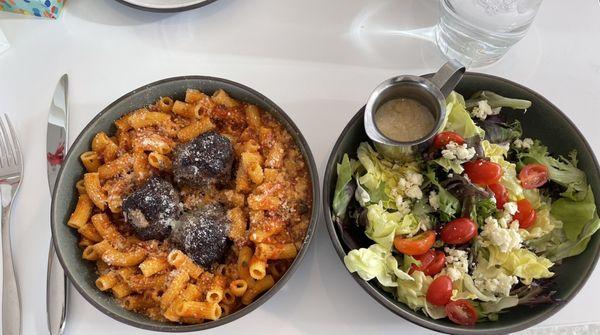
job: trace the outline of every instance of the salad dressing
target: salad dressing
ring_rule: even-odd
[[[386,102],[379,107],[374,116],[374,120],[375,124],[381,133],[390,139],[401,142],[409,142],[417,140],[424,137],[431,132],[434,127],[435,121],[433,116],[429,109],[417,100],[406,98],[398,98]]]

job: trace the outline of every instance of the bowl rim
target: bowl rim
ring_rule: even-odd
[[[544,313],[534,318],[526,320],[516,324],[488,329],[466,328],[458,325],[454,326],[440,325],[433,320],[424,315],[415,316],[393,304],[390,298],[376,290],[369,282],[362,279],[355,273],[349,273],[360,286],[374,299],[391,312],[415,324],[431,330],[455,334],[498,334],[511,333],[529,328],[547,319],[555,314],[574,298],[585,285],[593,271],[600,257],[600,252],[596,252],[592,262],[588,265],[583,278],[573,289],[571,293],[563,302],[554,304]],[[333,191],[329,189],[337,163],[334,159],[335,155],[353,124],[364,115],[364,105],[348,122],[340,134],[331,151],[327,163],[323,183],[322,202],[327,230],[333,246],[342,262],[346,254],[344,250],[332,219],[331,207],[328,202]],[[528,92],[538,100],[552,107],[564,121],[568,123],[583,142],[585,148],[591,155],[596,174],[600,174],[600,167],[597,159],[587,140],[576,126],[564,112],[543,96],[535,91],[523,85],[502,77],[476,72],[465,72],[464,77],[483,78],[495,80]],[[432,77],[433,73],[423,75],[423,77]]]
[[[186,325],[166,322],[159,326],[142,324],[122,316],[101,305],[82,288],[73,275],[69,264],[64,261],[62,249],[55,238],[51,239],[59,261],[70,282],[85,299],[98,310],[104,314],[124,324],[138,328],[147,330],[165,332],[187,332],[204,330],[217,327],[241,318],[261,306],[281,289],[300,266],[309,248],[314,235],[321,211],[320,188],[318,172],[311,149],[300,130],[287,113],[271,100],[257,91],[249,87],[231,80],[211,76],[195,75],[188,75],[162,79],[139,87],[123,95],[111,103],[89,121],[69,147],[69,150],[65,157],[64,162],[75,159],[72,149],[82,141],[83,136],[93,130],[92,125],[103,116],[109,114],[114,106],[135,94],[165,83],[192,80],[199,80],[234,86],[256,97],[265,105],[270,107],[274,112],[266,111],[272,115],[276,114],[283,119],[286,124],[282,124],[288,132],[294,133],[297,139],[294,141],[303,154],[305,158],[311,180],[312,194],[312,204],[311,217],[301,249],[289,268],[274,286],[250,304],[231,314],[217,320],[194,325]],[[52,236],[57,235],[57,227],[59,223],[55,221],[55,208],[59,206],[57,186],[55,187],[52,194],[50,222]],[[62,182],[63,175],[66,164],[62,164],[56,179],[57,184]]]
[[[185,11],[198,8],[203,7],[218,0],[199,0],[196,2],[188,5],[180,6],[164,7],[160,7],[148,6],[128,1],[129,0],[115,0],[119,3],[126,6],[140,10],[148,12],[163,13],[172,13]]]

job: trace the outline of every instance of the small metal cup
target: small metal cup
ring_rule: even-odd
[[[465,67],[456,60],[450,60],[442,66],[431,79],[409,75],[404,75],[388,79],[377,86],[370,96],[365,107],[364,120],[365,129],[368,136],[374,143],[377,150],[388,158],[401,161],[410,159],[415,154],[420,153],[430,146],[434,136],[441,131],[445,124],[446,110],[445,98],[454,89],[461,79],[465,71]],[[433,129],[426,135],[418,140],[407,142],[396,141],[384,135],[378,128],[374,121],[374,117],[380,106],[389,101],[397,98],[408,98],[416,100],[423,104],[433,115],[435,122]]]

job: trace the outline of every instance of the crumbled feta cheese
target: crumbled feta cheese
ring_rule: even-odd
[[[466,273],[468,272],[468,256],[467,252],[463,250],[459,250],[452,248],[445,247],[444,250],[446,253],[446,263],[448,268],[453,268],[461,272]]]
[[[438,210],[439,208],[439,196],[435,191],[431,191],[428,198],[430,206],[435,210]]]
[[[518,280],[516,276],[510,276],[502,271],[497,271],[492,279],[486,276],[484,271],[480,271],[479,266],[475,268],[473,274],[474,284],[479,290],[490,293],[496,296],[509,296],[512,286],[518,283]]]
[[[412,185],[406,189],[405,192],[406,196],[410,198],[417,199],[421,199],[423,195],[422,191],[418,185]]]
[[[423,182],[423,175],[422,175],[419,173],[411,171],[408,171],[406,174],[406,178],[411,184],[420,186]]]
[[[490,115],[497,115],[499,114],[501,109],[500,107],[494,108],[492,109],[490,105],[488,104],[487,100],[481,100],[479,101],[478,102],[478,106],[474,107],[472,111],[471,115],[478,118],[482,120],[484,120]]]
[[[449,276],[452,281],[456,281],[461,279],[462,277],[462,272],[461,272],[457,269],[453,267],[449,267],[445,268],[445,275]]]
[[[402,196],[400,195],[395,195],[395,199],[396,207],[400,208],[401,206],[402,208],[404,201],[402,200],[404,200]]]
[[[522,140],[521,139],[517,139],[513,141],[513,146],[517,149],[529,149],[533,146],[534,142],[531,138],[526,138]]]
[[[501,228],[508,228],[510,221],[511,223],[513,219],[512,215],[507,212],[503,212],[502,215],[497,221]]]
[[[492,217],[485,218],[485,224],[481,233],[481,236],[492,244],[498,247],[501,252],[508,252],[514,249],[521,248],[522,238],[518,230],[518,224],[514,226],[514,220],[511,224],[509,228],[502,228],[497,220]]]
[[[395,199],[397,209],[400,214],[405,215],[409,214],[411,210],[410,209],[410,202],[408,201],[404,201],[403,197],[401,195],[397,195]]]
[[[442,150],[442,156],[447,159],[452,160],[467,161],[474,157],[476,152],[474,148],[470,147],[470,148],[465,144],[460,145],[452,141],[447,144],[445,149]]]
[[[397,185],[400,190],[404,190],[405,189],[411,185],[404,177],[400,177],[398,180],[398,184]]]
[[[398,179],[397,188],[396,192],[399,194],[404,194],[406,197],[414,199],[421,199],[423,195],[420,185],[423,183],[423,176],[417,172],[408,171],[405,176]]]
[[[516,202],[508,202],[503,205],[504,211],[513,216],[515,215],[518,210],[518,206]]]

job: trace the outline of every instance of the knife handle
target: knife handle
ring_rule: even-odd
[[[52,241],[50,242],[47,275],[47,284],[46,301],[48,328],[51,335],[59,335],[63,333],[65,325],[67,314],[68,288],[68,281],[56,255]]]

